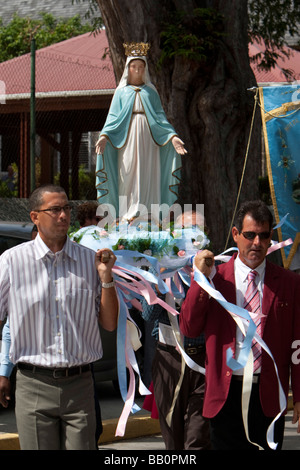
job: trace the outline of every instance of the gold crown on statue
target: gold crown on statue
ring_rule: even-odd
[[[125,55],[130,57],[131,56],[138,57],[142,56],[146,56],[150,48],[150,44],[141,42],[142,43],[137,43],[131,42],[133,43],[125,43],[123,44],[125,51]]]

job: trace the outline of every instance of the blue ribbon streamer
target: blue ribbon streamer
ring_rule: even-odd
[[[117,257],[115,264],[115,266],[123,267],[124,269],[132,271],[138,274],[150,283],[157,284],[159,291],[163,294],[169,291],[164,281],[160,278],[159,274],[156,276],[151,272],[141,269],[132,264],[130,264],[130,260],[136,258],[140,259],[145,258],[152,265],[156,272],[160,274],[160,266],[158,261],[156,258],[136,252],[128,250],[119,250],[113,252]],[[122,257],[126,262],[120,261]]]
[[[279,228],[286,223],[286,220],[289,214],[288,212],[279,222],[274,228],[273,226],[273,230],[277,229],[278,228]]]

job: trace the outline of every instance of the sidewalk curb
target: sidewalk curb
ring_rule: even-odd
[[[160,427],[158,419],[153,419],[149,416],[135,416],[128,419],[124,436],[115,436],[115,434],[119,419],[110,419],[102,421],[103,431],[98,442],[99,445],[121,440],[125,440],[130,439],[157,434],[160,434]],[[0,435],[0,450],[20,450],[18,434],[4,433]]]
[[[116,429],[118,424],[118,419],[103,420],[103,432],[99,440],[99,445],[106,443],[123,440],[152,435],[161,433],[159,421],[158,419],[153,419],[149,416],[135,416],[128,419],[124,436],[115,436]]]
[[[110,419],[102,421],[103,428],[103,432],[99,440],[99,445],[117,441],[137,438],[139,437],[160,434],[160,425],[158,419],[153,419],[149,416],[142,415],[144,416],[132,416],[128,419],[124,436],[115,436],[115,434],[119,419]],[[0,450],[20,450],[18,434],[2,433],[4,434],[0,434]],[[289,393],[288,402],[288,410],[292,410],[293,406],[292,395]]]
[[[18,434],[1,434],[0,437],[0,450],[20,450],[20,448]]]

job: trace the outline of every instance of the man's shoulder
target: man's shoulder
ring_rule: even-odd
[[[15,256],[19,256],[21,252],[24,253],[28,252],[32,250],[33,242],[33,240],[29,240],[21,243],[5,250],[0,257],[0,259],[10,258],[11,257]]]
[[[292,282],[300,283],[300,275],[290,270],[266,260],[266,269],[274,276],[279,276],[284,279],[290,280]]]
[[[236,257],[236,255],[233,255],[227,262],[223,262],[221,263],[216,266],[216,274],[221,276],[225,274],[223,273],[227,273],[234,270],[234,261]]]

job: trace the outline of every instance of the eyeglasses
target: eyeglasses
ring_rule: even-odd
[[[265,240],[269,238],[271,232],[261,232],[257,233],[257,232],[248,231],[246,232],[239,232],[248,240],[254,240],[256,236],[259,236],[260,241],[261,240]]]
[[[56,206],[45,209],[36,210],[36,212],[49,212],[53,215],[60,215],[63,210],[67,216],[70,212],[72,208],[71,205],[68,204],[64,206]]]

